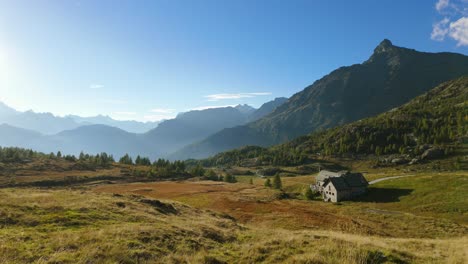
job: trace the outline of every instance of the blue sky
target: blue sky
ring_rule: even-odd
[[[258,107],[264,102],[280,96],[289,97],[337,67],[359,63],[367,59],[381,40],[388,38],[396,45],[432,52],[447,51],[468,54],[468,35],[467,0],[404,1],[388,0],[346,1],[218,0],[86,1],[0,0],[0,100],[17,109],[50,112],[58,115],[77,114],[86,116],[104,114],[120,119],[153,120],[172,117],[178,112],[208,107],[246,103]]]

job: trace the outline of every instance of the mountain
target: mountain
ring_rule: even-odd
[[[250,114],[249,119],[249,121],[254,121],[259,119],[271,113],[279,106],[286,102],[288,99],[284,97],[278,97],[280,98],[276,98],[273,100],[264,104],[258,109],[254,112]]]
[[[61,132],[55,135],[49,136],[46,139],[52,146],[56,150],[61,150],[65,153],[77,154],[81,151],[88,153],[96,153],[105,152],[120,157],[127,153],[133,155],[137,155],[141,153],[146,153],[149,151],[139,135],[134,133],[130,133],[121,129],[104,125],[91,125],[87,126],[82,126],[78,128]]]
[[[15,127],[38,131],[39,133],[50,135],[58,133],[65,130],[71,130],[84,125],[99,124],[120,128],[129,132],[142,133],[149,131],[157,126],[158,122],[148,122],[126,121],[115,120],[107,116],[83,117],[72,115],[66,116],[64,117],[56,116],[50,113],[37,113],[30,110],[30,111],[21,112],[14,109],[1,102],[0,103],[0,124],[4,123]]]
[[[377,116],[353,122],[348,124],[300,137],[284,144],[267,148],[249,146],[221,153],[202,161],[205,166],[252,164],[291,165],[299,165],[316,156],[345,155],[399,155],[399,158],[394,158],[392,162],[398,163],[428,159],[432,157],[456,154],[461,155],[466,155],[466,148],[468,127],[465,122],[468,115],[468,75],[442,84],[426,93],[397,108],[391,110]]]
[[[214,108],[202,110],[195,110],[179,114],[175,119],[165,121],[159,124],[158,127],[143,135],[144,140],[160,155],[164,156],[177,150],[183,147],[201,140],[223,129],[237,126],[245,124],[251,120],[256,120],[258,117],[270,112],[283,100],[281,99],[263,104],[258,110],[246,104],[233,107]]]
[[[240,112],[245,115],[249,115],[253,114],[256,110],[256,109],[246,104],[241,105],[241,104],[238,105],[233,108],[237,109]]]
[[[160,155],[165,155],[187,145],[198,141],[224,128],[237,126],[247,122],[248,116],[234,107],[225,107],[221,108],[214,108],[202,110],[195,110],[179,114],[176,118],[162,122],[156,128],[151,130],[143,135],[146,142]]]
[[[46,153],[61,151],[62,153],[78,155],[82,151],[92,154],[106,152],[117,157],[123,156],[126,152],[135,156],[141,153],[149,152],[146,146],[138,135],[113,127],[102,125],[94,125],[82,126],[72,130],[67,130],[54,135],[44,135],[35,131],[14,127],[3,123],[0,127],[0,146],[22,147],[23,148],[32,149]]]
[[[2,102],[0,102],[0,119],[4,119],[4,118],[18,114],[18,112],[14,109],[8,106]]]
[[[155,128],[161,121],[149,122],[142,122],[131,120],[115,120],[108,116],[100,115],[95,116],[91,117],[82,117],[74,115],[67,116],[71,118],[77,122],[81,125],[85,125],[98,124],[116,127],[131,133],[144,133],[150,130]]]
[[[6,124],[0,124],[0,146],[7,147],[19,147],[30,148],[34,145],[35,147],[35,142],[39,141],[43,136],[43,135],[35,131],[25,129],[16,127]]]
[[[258,110],[247,105],[191,111],[179,114],[176,118],[164,121],[158,126],[145,133],[131,133],[111,125],[119,122],[120,127],[125,125],[124,121],[117,121],[105,116],[99,116],[92,118],[84,118],[76,116],[56,117],[49,113],[41,114],[30,112],[19,112],[0,104],[0,113],[4,113],[11,118],[11,123],[19,124],[23,127],[37,127],[40,121],[44,122],[43,126],[51,126],[47,132],[59,129],[58,123],[72,128],[53,134],[41,133],[5,124],[0,126],[0,146],[17,146],[34,149],[43,152],[55,152],[59,150],[66,154],[78,154],[82,151],[92,154],[103,152],[119,157],[127,153],[134,156],[139,154],[153,158],[163,157],[163,156],[187,145],[198,141],[224,128],[232,127],[244,124],[262,114],[266,113],[268,109],[273,110],[273,106],[279,104],[278,100],[274,103],[270,102],[265,104]],[[93,124],[94,122],[107,124]],[[260,109],[262,113],[257,113]],[[73,121],[68,123],[64,121]]]
[[[395,46],[388,40],[384,40],[377,46],[369,59],[363,63],[337,69],[296,94],[270,114],[258,120],[245,125],[223,130],[211,136],[200,142],[184,148],[170,156],[175,159],[202,158],[227,150],[248,145],[268,146],[284,142],[317,130],[325,129],[344,124],[381,113],[403,104],[443,82],[468,74],[468,57],[461,54],[449,53],[428,53]]]

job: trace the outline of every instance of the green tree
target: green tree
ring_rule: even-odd
[[[127,154],[124,155],[124,156],[120,158],[119,163],[123,164],[132,165],[133,165],[133,161],[131,157]]]
[[[314,193],[309,186],[307,186],[304,191],[303,194],[305,199],[308,200],[313,200],[314,196],[315,196]]]
[[[190,174],[193,176],[203,176],[205,172],[205,169],[199,164],[196,165],[196,166],[191,169]]]
[[[61,158],[62,156],[62,154],[59,150],[56,155],[57,158]]]
[[[282,187],[282,183],[279,173],[276,173],[273,179],[273,188],[276,189],[281,189]]]
[[[272,187],[271,181],[270,178],[267,178],[267,179],[264,184],[265,187]]]
[[[141,165],[141,159],[140,155],[137,155],[136,159],[135,160],[135,164],[137,165]]]
[[[237,181],[237,179],[235,178],[236,177],[230,174],[228,174],[224,177],[224,181],[230,183],[236,183]]]
[[[205,178],[208,180],[217,181],[218,179],[218,177],[215,171],[211,169],[210,169],[205,172]]]

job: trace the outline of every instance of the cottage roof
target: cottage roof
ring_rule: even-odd
[[[347,173],[342,176],[346,182],[349,187],[361,187],[369,185],[367,181],[361,173]]]
[[[333,184],[333,185],[337,191],[340,191],[345,190],[350,188],[344,179],[345,178],[339,177],[331,177],[326,179],[325,186],[329,183]]]
[[[343,171],[335,172],[325,170],[321,170],[317,176],[316,175],[316,180],[317,182],[321,181],[325,181],[328,178],[334,177],[338,177],[342,176],[342,175],[347,173],[347,171]]]

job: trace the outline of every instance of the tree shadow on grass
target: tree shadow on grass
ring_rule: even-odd
[[[367,193],[355,198],[354,201],[361,202],[387,203],[394,202],[400,202],[401,197],[409,195],[415,190],[411,189],[389,188],[385,188],[369,187]]]

